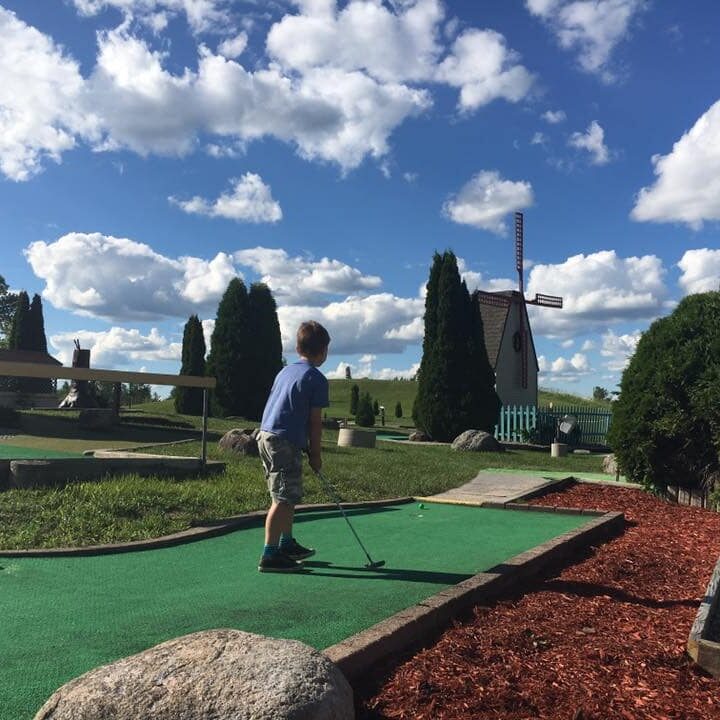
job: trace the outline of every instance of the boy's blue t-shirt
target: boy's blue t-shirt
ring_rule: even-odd
[[[329,396],[328,381],[318,369],[305,360],[301,360],[282,369],[275,378],[261,421],[261,430],[282,436],[299,448],[307,447],[308,424],[311,408],[329,407]]]

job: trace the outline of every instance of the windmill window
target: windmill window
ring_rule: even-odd
[[[514,351],[519,352],[522,348],[522,337],[520,332],[516,331],[513,336],[512,340]]]

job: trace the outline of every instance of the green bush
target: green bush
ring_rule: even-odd
[[[402,418],[403,414],[402,406],[400,401],[399,400],[396,404],[395,409],[395,417],[398,418]]]
[[[372,399],[368,391],[360,395],[356,417],[356,425],[363,427],[373,427],[375,424],[375,416]]]
[[[686,297],[670,316],[655,321],[641,337],[634,355],[623,374],[620,395],[614,406],[613,422],[608,438],[624,474],[630,479],[652,488],[661,488],[669,484],[692,488],[711,487],[720,477],[720,293],[710,292]]]

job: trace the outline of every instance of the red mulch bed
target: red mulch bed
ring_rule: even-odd
[[[629,524],[623,535],[597,548],[554,577],[536,582],[522,594],[489,607],[477,607],[468,619],[445,632],[435,645],[398,665],[370,688],[358,688],[358,718],[466,719],[641,720],[717,720],[720,716],[720,683],[695,666],[685,652],[688,633],[720,552],[720,513],[668,504],[639,490],[579,483],[569,489],[534,500],[534,504],[623,511]]]

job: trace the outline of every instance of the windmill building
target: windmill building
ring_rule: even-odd
[[[496,292],[477,292],[477,297],[483,321],[485,343],[489,361],[496,375],[496,391],[503,405],[537,405],[539,367],[527,311],[527,304],[562,309],[562,297],[538,294],[531,300],[526,299],[524,291],[523,254],[524,238],[523,213],[515,213],[515,233],[516,267],[519,278],[519,289]]]

